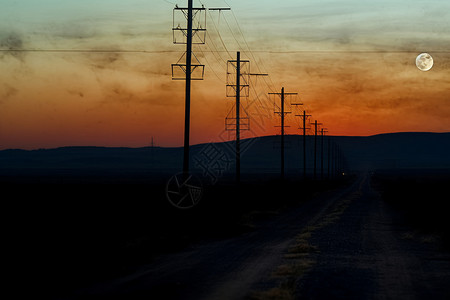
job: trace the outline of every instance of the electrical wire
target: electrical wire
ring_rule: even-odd
[[[184,52],[177,50],[131,50],[109,49],[0,49],[0,52],[39,52],[62,53],[146,53],[150,54],[157,53],[173,53]]]

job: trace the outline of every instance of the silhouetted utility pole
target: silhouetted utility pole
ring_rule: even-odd
[[[336,177],[340,177],[339,176],[341,173],[341,151],[339,146],[336,142],[335,145],[335,171]]]
[[[324,157],[324,133],[328,132],[327,131],[325,128],[321,128],[321,180],[325,179],[324,178],[324,163],[323,165]]]
[[[330,172],[331,160],[330,162],[331,158],[331,153],[330,155],[331,148],[330,146],[331,138],[332,137],[328,136],[327,143],[327,149],[328,147],[327,156],[327,178],[330,179]]]
[[[192,48],[194,32],[198,36],[200,35],[196,33],[202,32],[205,33],[206,29],[206,13],[205,16],[204,26],[202,22],[198,22],[197,27],[193,30],[193,18],[199,11],[205,11],[205,7],[199,8],[193,8],[193,0],[188,0],[188,8],[183,8],[176,6],[174,9],[173,28],[172,28],[174,36],[173,41],[176,44],[186,44],[186,51],[184,54],[176,64],[172,64],[172,78],[175,80],[184,79],[186,80],[185,91],[185,115],[184,138],[183,172],[187,176],[189,172],[190,120],[191,85],[191,80],[195,79],[198,80],[203,80],[204,66],[199,63],[192,63],[193,57]],[[183,28],[180,23],[176,24],[175,17],[177,11],[181,11],[187,21],[187,28]],[[200,76],[197,78],[192,78],[192,72],[196,69],[200,70]],[[180,76],[175,73],[181,69],[184,73],[185,77]],[[176,32],[183,34],[181,39],[177,39]],[[179,63],[185,55],[185,64]],[[199,44],[204,44],[205,40],[200,38]]]
[[[291,103],[291,105],[296,106],[303,105],[303,103]],[[297,115],[295,116],[299,116],[301,115]],[[302,175],[304,176],[305,174]],[[306,172],[302,172],[304,173]],[[304,143],[304,140],[303,141]]]
[[[306,176],[306,128],[306,123],[307,117],[311,116],[312,115],[307,115],[305,110],[304,110],[302,115],[295,115],[302,117],[303,123],[303,127],[299,129],[303,129],[303,177],[305,180]]]
[[[333,167],[334,171],[334,173],[333,171],[335,177],[337,177],[338,167],[338,153],[337,155],[338,151],[337,150],[338,148],[336,143],[333,143],[333,150],[334,148],[333,152],[334,160],[333,158],[334,168]]]
[[[236,137],[235,145],[236,149],[235,151],[236,159],[236,183],[240,184],[240,136],[241,130],[249,130],[249,117],[241,117],[241,107],[240,100],[242,92],[244,97],[248,97],[249,91],[249,78],[248,80],[249,72],[249,60],[241,60],[240,53],[238,50],[236,60],[228,60],[227,65],[227,97],[235,97],[235,118],[226,116],[225,124],[226,130],[234,130]],[[241,120],[245,120],[247,121],[241,124]]]
[[[153,164],[154,150],[154,139],[152,135],[151,140],[151,158]]]
[[[315,129],[314,142],[314,171],[313,176],[314,180],[316,179],[317,171],[317,133],[318,125],[322,125],[322,123],[318,123],[316,119],[315,122],[310,124],[314,124]]]
[[[236,181],[238,185],[240,182],[240,62],[240,53],[238,50],[237,54],[236,69]]]
[[[236,184],[240,183],[240,136],[241,131],[250,130],[250,120],[247,114],[242,116],[246,109],[241,109],[241,105],[240,101],[241,97],[249,97],[249,76],[266,76],[269,74],[262,74],[250,73],[250,64],[249,60],[242,60],[238,50],[236,60],[227,60],[227,86],[226,97],[234,97],[236,102],[234,108],[235,116],[228,116],[233,113],[233,108],[225,120],[225,130],[230,131],[234,131],[236,136]]]
[[[286,114],[291,113],[289,112],[285,112],[284,107],[285,96],[288,95],[297,95],[297,93],[285,93],[284,91],[284,87],[282,87],[281,92],[282,93],[270,93],[268,94],[276,95],[280,95],[281,97],[281,110],[280,112],[276,112],[274,113],[280,114],[281,118],[281,154],[281,168],[280,174],[281,180],[284,180],[284,176],[285,170],[284,171],[285,163],[284,142],[284,129],[286,126],[284,125],[285,115]]]
[[[184,144],[184,153],[183,168],[183,172],[186,176],[189,172],[189,163],[190,129],[190,104],[191,82],[191,74],[192,52],[192,12],[193,0],[188,0],[188,5],[187,28],[187,35],[186,58],[186,74],[185,97],[185,121]]]
[[[332,171],[334,179],[335,178],[337,174],[337,144],[334,142],[333,141],[332,148],[332,152],[333,162],[332,166],[333,172]]]

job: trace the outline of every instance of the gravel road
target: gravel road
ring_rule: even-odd
[[[310,256],[317,262],[313,269],[297,283],[296,298],[313,299],[450,299],[450,288],[448,284],[450,279],[450,253],[439,250],[438,244],[435,237],[422,234],[408,227],[399,214],[384,203],[377,192],[372,189],[367,173],[362,179],[357,191],[352,196],[346,208],[337,221],[314,232],[309,242],[316,247],[317,251]]]
[[[448,299],[450,289],[447,284],[450,273],[450,254],[437,251],[435,243],[422,241],[397,219],[397,215],[385,205],[371,188],[369,174],[363,174],[350,186],[322,194],[272,218],[255,223],[255,230],[232,238],[205,241],[191,246],[181,252],[159,256],[152,264],[142,266],[127,276],[78,290],[63,299],[296,299]]]

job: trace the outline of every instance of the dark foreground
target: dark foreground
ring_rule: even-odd
[[[141,176],[124,180],[99,178],[63,180],[47,177],[36,183],[36,178],[2,178],[2,189],[15,195],[4,204],[7,223],[8,272],[17,298],[27,296],[68,299],[238,299],[242,298],[265,299],[385,299],[445,299],[449,297],[450,256],[447,243],[448,234],[441,197],[449,183],[450,174],[420,173],[415,176],[389,172],[379,172],[371,175],[320,182],[293,182],[282,184],[276,181],[247,183],[238,190],[231,184],[219,184],[205,188],[205,197],[196,209],[185,211],[177,210],[166,201],[163,181],[150,184],[148,179]]]

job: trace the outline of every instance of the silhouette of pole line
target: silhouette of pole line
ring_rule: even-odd
[[[187,34],[186,57],[186,76],[185,99],[185,120],[184,143],[183,170],[183,173],[186,179],[189,172],[189,148],[190,144],[189,140],[190,136],[190,107],[191,85],[191,73],[192,45],[192,30],[193,8],[193,0],[188,0],[187,25]]]
[[[276,112],[274,113],[279,113],[281,116],[281,154],[281,161],[280,174],[281,180],[284,180],[285,167],[285,163],[284,142],[284,130],[285,126],[284,124],[285,114],[289,113],[291,112],[285,112],[284,109],[284,104],[285,96],[288,95],[297,95],[297,93],[285,93],[284,88],[282,86],[281,93],[270,93],[268,94],[275,95],[280,95],[281,97],[281,112]]]
[[[306,176],[306,121],[307,117],[312,116],[306,114],[306,110],[304,110],[303,113],[303,115],[295,115],[302,117],[303,125],[303,164],[303,177],[305,180]]]
[[[315,128],[314,143],[314,164],[313,175],[313,179],[316,180],[317,170],[317,129],[318,125],[322,125],[322,123],[318,123],[316,119],[315,122],[310,124],[314,124]]]

